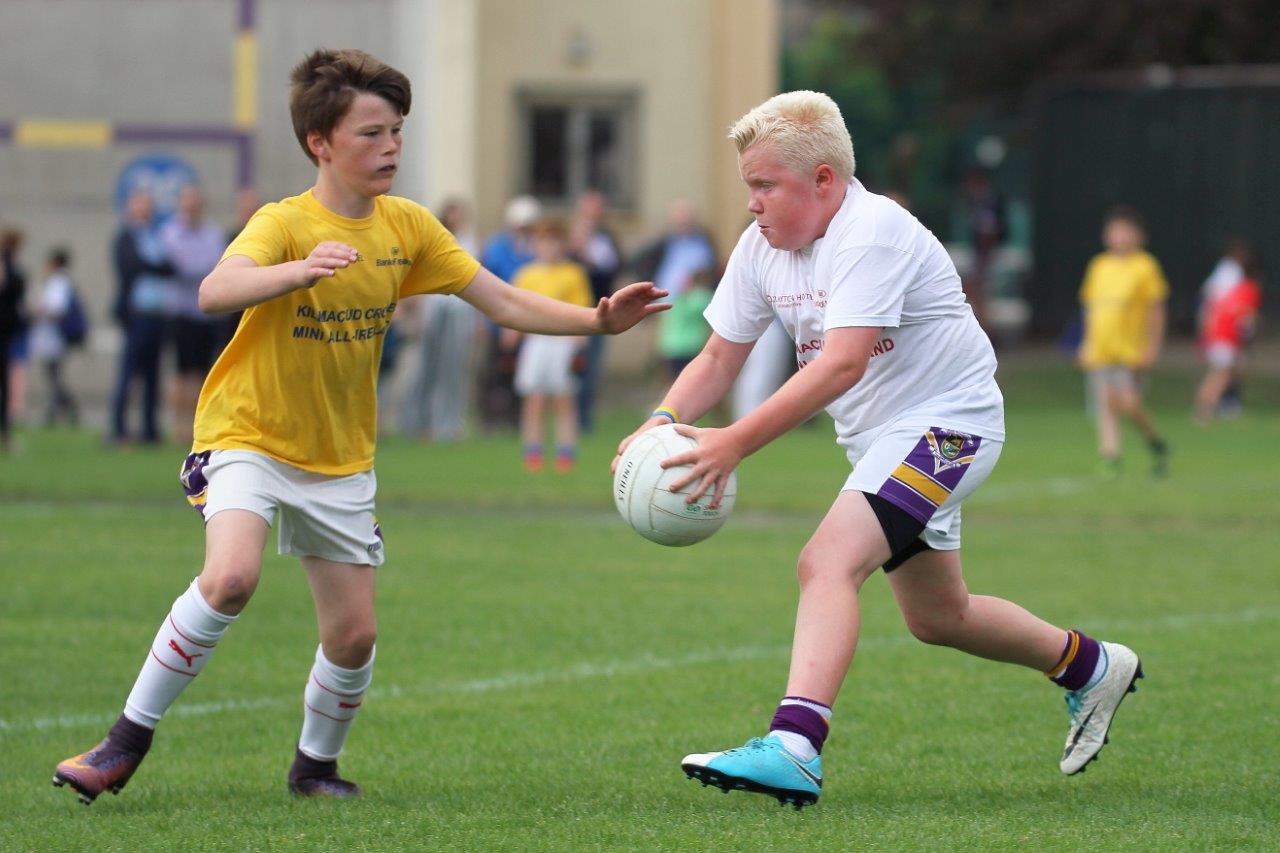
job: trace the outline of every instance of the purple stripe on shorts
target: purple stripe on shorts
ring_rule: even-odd
[[[926,524],[937,510],[937,506],[929,500],[901,482],[890,478],[884,484],[877,493],[882,498],[897,506],[921,522]]]
[[[212,451],[205,451],[200,453],[192,453],[186,458],[180,473],[180,479],[188,501],[197,512],[204,516],[205,498],[208,486],[204,470],[208,463]]]
[[[204,474],[204,469],[210,459],[211,451],[205,451],[200,453],[192,453],[186,458],[180,473],[180,477],[185,493],[189,498],[197,496],[206,490],[208,485],[207,480]]]
[[[980,437],[932,426],[921,438],[903,461],[951,492],[956,489],[981,444]],[[893,477],[892,473],[876,494],[899,507],[926,525],[938,508],[932,501]]]

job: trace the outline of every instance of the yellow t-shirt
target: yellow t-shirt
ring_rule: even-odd
[[[512,284],[518,288],[530,290],[559,301],[586,307],[593,307],[594,303],[588,278],[583,267],[576,263],[566,260],[553,263],[532,262],[522,267],[516,274]]]
[[[371,469],[376,441],[376,381],[384,338],[399,298],[422,293],[459,293],[472,281],[480,266],[426,208],[404,198],[378,196],[370,218],[348,219],[324,208],[310,192],[261,207],[222,256],[244,255],[263,267],[306,258],[320,241],[348,243],[358,251],[357,262],[308,288],[296,290],[246,310],[234,336],[209,373],[202,390],[195,417],[193,450],[235,449],[256,451],[298,468],[327,475],[344,475]]]
[[[1104,252],[1093,258],[1088,267],[1080,293],[1085,315],[1085,327],[1081,355],[1086,368],[1119,365],[1133,367],[1140,363],[1148,345],[1148,318],[1152,307],[1168,298],[1168,285],[1157,260],[1144,250],[1123,255]]]

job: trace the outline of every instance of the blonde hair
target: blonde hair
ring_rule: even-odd
[[[821,164],[829,165],[843,181],[852,180],[856,166],[852,142],[838,107],[830,97],[822,93],[804,90],[778,94],[753,109],[731,126],[729,135],[740,155],[753,145],[770,144],[785,164],[796,171],[807,173]]]

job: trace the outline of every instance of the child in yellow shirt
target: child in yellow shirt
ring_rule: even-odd
[[[1144,250],[1145,232],[1141,216],[1131,208],[1119,207],[1109,212],[1104,222],[1103,239],[1106,250],[1093,258],[1088,266],[1079,296],[1084,310],[1084,335],[1079,351],[1079,362],[1088,374],[1090,394],[1095,408],[1099,451],[1104,473],[1113,477],[1120,474],[1120,417],[1129,420],[1144,437],[1153,456],[1153,475],[1162,476],[1167,472],[1169,448],[1159,435],[1150,412],[1143,406],[1142,376],[1158,359],[1164,334],[1168,285],[1157,260]]]
[[[299,796],[352,797],[361,789],[338,774],[337,759],[371,680],[375,643],[374,594],[376,569],[384,560],[382,532],[374,514],[377,374],[383,342],[399,299],[423,293],[456,294],[498,324],[540,334],[579,336],[623,331],[663,307],[652,303],[666,294],[649,283],[633,284],[587,309],[509,286],[478,264],[428,210],[412,201],[388,195],[400,160],[402,127],[410,106],[410,83],[404,75],[362,51],[320,49],[293,69],[290,110],[298,142],[318,170],[312,189],[258,210],[199,288],[199,308],[212,315],[245,311],[234,337],[214,365],[202,389],[195,417],[194,444],[180,474],[190,502],[204,517],[206,546],[203,570],[176,601],[163,621],[119,719],[98,746],[56,765],[54,785],[70,785],[87,805],[104,791],[124,788],[148,752],[158,720],[210,659],[217,643],[248,602],[261,578],[262,555],[270,528],[278,524],[279,552],[299,557],[315,601],[320,642],[303,697],[303,723],[287,785]]]
[[[567,474],[575,463],[578,427],[576,402],[577,384],[573,364],[584,343],[582,338],[526,334],[521,342],[518,333],[508,330],[506,344],[509,349],[520,343],[513,387],[521,399],[521,430],[525,469],[535,473],[543,468],[542,434],[544,413],[549,402],[554,415],[556,443],[556,471]],[[567,226],[561,219],[551,217],[540,220],[533,228],[534,261],[521,268],[513,282],[515,286],[568,304],[586,306],[591,304],[592,298],[589,280],[583,267],[567,258]]]

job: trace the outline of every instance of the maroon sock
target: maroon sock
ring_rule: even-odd
[[[784,698],[784,702],[778,706],[770,726],[770,731],[786,731],[798,734],[809,740],[816,752],[821,753],[829,728],[828,721],[821,713],[805,705],[789,703],[785,700],[799,700],[826,708],[826,705],[804,697],[789,696]]]
[[[333,778],[337,776],[337,764],[336,760],[323,761],[312,758],[298,749],[296,752],[294,761],[290,769],[288,777],[290,782],[296,782],[303,779],[322,779]]]
[[[1096,667],[1101,650],[1098,642],[1078,630],[1072,629],[1068,633],[1062,656],[1059,661],[1047,674],[1053,682],[1071,691],[1079,690],[1087,684]]]
[[[154,730],[138,724],[121,714],[108,733],[108,738],[112,744],[129,752],[144,756],[151,746]]]

